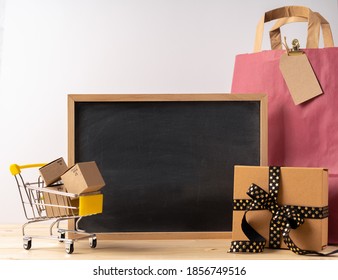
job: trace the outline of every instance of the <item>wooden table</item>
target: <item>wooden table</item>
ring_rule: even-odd
[[[73,254],[66,254],[64,244],[55,240],[43,239],[32,239],[32,248],[24,251],[22,238],[21,225],[0,225],[0,260],[7,260],[11,259],[22,260],[35,260],[39,259],[50,260],[122,260],[287,260],[324,259],[323,257],[313,256],[299,256],[287,250],[272,250],[266,249],[263,253],[255,254],[240,254],[226,253],[230,245],[230,240],[220,239],[177,240],[98,240],[97,246],[94,250],[90,248],[87,240],[77,241],[74,245],[75,249]],[[49,225],[33,225],[32,233],[39,235],[48,236],[49,232]],[[329,258],[338,260],[338,255]],[[329,246],[326,251],[332,250],[334,247]]]

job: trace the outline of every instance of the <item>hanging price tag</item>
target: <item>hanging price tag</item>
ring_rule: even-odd
[[[291,53],[286,53],[281,56],[279,66],[282,74],[295,104],[297,105],[307,101],[319,95],[323,94],[323,92],[315,74],[311,65],[305,53],[301,52],[293,54]]]

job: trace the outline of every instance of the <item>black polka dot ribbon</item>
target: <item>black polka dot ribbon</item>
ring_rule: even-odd
[[[301,255],[316,255],[325,256],[338,253],[338,250],[324,254],[319,252],[301,249],[294,243],[290,237],[290,231],[297,228],[303,224],[306,218],[322,219],[328,216],[328,207],[311,207],[283,205],[279,205],[277,201],[279,189],[280,175],[281,177],[280,167],[269,167],[269,192],[267,192],[260,187],[254,184],[250,186],[247,192],[248,196],[252,199],[244,199],[234,200],[234,210],[245,210],[242,220],[241,227],[243,232],[249,240],[232,241],[229,252],[247,252],[256,253],[263,252],[264,248],[266,245],[266,239],[262,236],[247,222],[246,215],[249,211],[262,210],[268,210],[272,213],[272,217],[270,221],[269,238],[269,248],[280,248],[281,238],[288,248],[295,253]]]

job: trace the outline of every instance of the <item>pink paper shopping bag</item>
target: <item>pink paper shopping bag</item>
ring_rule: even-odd
[[[296,167],[323,167],[329,169],[329,244],[338,244],[338,48],[334,47],[330,27],[327,21],[320,15],[305,7],[295,6],[288,6],[266,12],[260,21],[257,28],[255,47],[255,52],[250,54],[241,54],[236,56],[232,86],[232,93],[266,93],[268,97],[268,157],[269,165]],[[281,49],[280,29],[273,30],[271,40],[273,50],[260,51],[261,46],[264,23],[277,19],[283,19],[285,23],[296,21],[300,18],[308,20],[308,32],[306,48],[301,50],[306,54],[322,90],[322,94],[298,105],[295,104],[279,67],[280,59],[286,51]],[[323,30],[324,48],[318,48],[320,28]],[[301,80],[302,72],[298,74]],[[284,19],[289,17],[289,21]]]

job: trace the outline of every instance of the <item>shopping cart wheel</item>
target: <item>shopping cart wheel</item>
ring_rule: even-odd
[[[89,239],[89,242],[90,248],[96,248],[97,244],[97,238],[95,237],[93,237]]]
[[[26,251],[27,250],[31,249],[32,244],[32,240],[30,239],[24,238],[23,243],[23,247]]]
[[[72,254],[74,251],[74,244],[72,241],[71,243],[67,243],[66,246],[66,253],[68,254]]]

